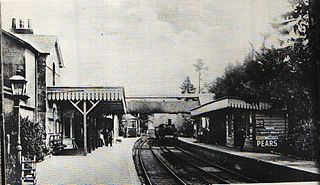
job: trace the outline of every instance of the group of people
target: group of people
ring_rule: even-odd
[[[100,137],[100,138],[103,144],[103,146],[107,146],[108,147],[110,143],[111,148],[112,147],[113,133],[113,131],[111,130],[106,129],[102,129],[102,131],[101,129],[99,133]]]

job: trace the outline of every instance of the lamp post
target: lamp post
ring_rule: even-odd
[[[16,162],[18,178],[18,182],[22,181],[21,180],[22,164],[22,148],[21,143],[20,120],[20,100],[25,100],[29,97],[26,94],[26,85],[27,81],[22,75],[21,77],[21,72],[22,71],[18,70],[16,75],[12,76],[9,80],[11,84],[13,99],[14,97],[14,113],[16,125],[15,126],[17,133],[17,144],[16,149],[17,155]]]

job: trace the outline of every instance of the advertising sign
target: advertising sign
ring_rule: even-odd
[[[266,148],[277,147],[278,145],[278,140],[276,139],[271,139],[267,140],[258,140],[256,141],[256,145],[257,147]]]

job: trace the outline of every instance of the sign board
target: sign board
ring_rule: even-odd
[[[278,145],[278,140],[276,139],[269,139],[267,140],[256,140],[256,146],[262,148],[270,148],[277,147]]]
[[[256,136],[256,140],[278,140],[278,135],[269,135],[267,136]]]
[[[261,128],[264,127],[264,119],[256,119],[256,126],[257,128]]]
[[[266,126],[265,129],[268,130],[273,130],[276,129],[272,126]]]

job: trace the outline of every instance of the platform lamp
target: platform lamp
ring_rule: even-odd
[[[17,147],[16,145],[17,157],[16,161],[17,167],[18,180],[20,183],[21,178],[22,166],[22,154],[21,137],[20,126],[21,128],[20,117],[20,100],[25,100],[29,98],[26,93],[26,86],[27,80],[21,75],[21,71],[19,69],[16,74],[17,75],[12,76],[9,80],[11,84],[13,98],[14,100],[14,115],[16,124],[14,127],[17,132]]]

